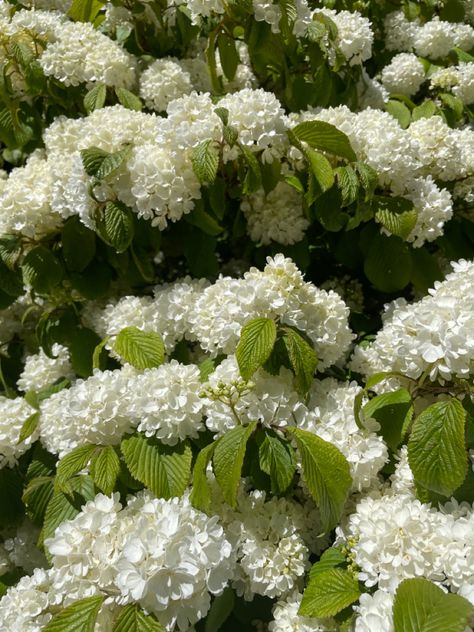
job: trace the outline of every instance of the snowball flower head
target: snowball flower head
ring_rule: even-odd
[[[425,72],[423,64],[420,62],[417,56],[411,53],[401,53],[394,56],[389,64],[382,69],[382,82],[387,91],[393,93],[397,93],[409,96],[416,94],[425,79]]]
[[[38,430],[36,430],[28,437],[19,443],[20,434],[24,423],[29,417],[35,413],[35,409],[28,404],[23,398],[19,397],[14,399],[10,399],[6,397],[0,396],[0,469],[6,466],[11,467],[17,463],[19,457],[28,450],[38,437]]]
[[[140,95],[145,102],[148,108],[161,112],[166,110],[169,102],[191,92],[193,87],[189,73],[185,71],[178,61],[172,58],[163,58],[155,61],[144,71],[140,77],[139,86]]]
[[[18,380],[17,385],[19,389],[25,392],[31,390],[38,391],[47,386],[52,384],[60,378],[74,379],[75,375],[70,360],[68,348],[61,346],[63,345],[53,344],[52,351],[53,358],[48,357],[42,349],[36,354],[27,356],[24,368]]]

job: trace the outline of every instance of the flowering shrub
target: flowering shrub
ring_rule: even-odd
[[[469,0],[238,0],[0,0],[0,630],[15,632],[205,632],[255,630],[274,632],[463,632],[474,627],[474,3]]]

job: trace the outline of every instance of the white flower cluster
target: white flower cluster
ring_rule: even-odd
[[[354,418],[354,400],[361,390],[357,383],[339,383],[333,378],[327,378],[321,381],[314,381],[310,391],[310,398],[308,404],[308,411],[299,421],[298,425],[304,429],[314,433],[337,447],[344,454],[350,465],[354,491],[369,490],[377,481],[377,475],[389,458],[387,448],[382,438],[375,432],[380,428],[374,420],[367,420],[364,430],[359,429]]]
[[[349,63],[349,65],[361,64],[372,57],[372,49],[374,34],[371,28],[371,24],[369,20],[356,11],[338,11],[326,9],[317,9],[315,13],[321,12],[332,20],[336,26],[338,34],[335,43]]]
[[[155,61],[141,74],[139,83],[140,95],[145,102],[148,108],[161,112],[166,111],[169,103],[173,100],[192,92],[193,86],[191,82],[190,74],[184,70],[177,59],[171,58],[163,58]]]
[[[387,15],[384,22],[385,34],[385,47],[391,51],[415,51],[418,55],[432,59],[437,59],[446,56],[452,48],[456,47],[469,51],[474,45],[474,28],[468,24],[443,21],[437,16],[423,24],[418,20],[411,21],[407,19],[402,11],[396,11]]]
[[[143,492],[130,500],[127,506],[122,509],[118,493],[110,497],[99,494],[93,501],[89,501],[73,520],[63,522],[56,531],[54,537],[45,541],[52,558],[53,568],[68,575],[70,582],[91,582],[100,589],[117,594],[116,603],[138,603],[149,612],[153,613],[167,630],[188,630],[189,626],[205,616],[210,606],[210,594],[219,595],[233,576],[235,565],[234,552],[216,516],[210,518],[192,507],[187,497],[168,500],[154,498],[147,492]]]
[[[474,583],[473,563],[474,559],[474,515],[472,506],[466,502],[459,505],[455,502],[446,504],[441,512],[405,494],[389,494],[378,497],[367,496],[357,504],[355,512],[350,515],[346,526],[338,529],[340,538],[342,532],[349,541],[359,570],[359,579],[369,588],[375,586],[392,594],[403,579],[421,577],[440,583],[454,591],[465,590]]]
[[[292,244],[301,241],[310,223],[304,214],[302,195],[289,185],[280,181],[275,188],[266,196],[262,190],[242,201],[241,207],[247,220],[247,231],[253,241],[266,245],[273,241],[282,244]]]
[[[75,22],[66,22],[56,31],[56,36],[38,59],[45,75],[54,77],[67,86],[74,86],[84,83],[91,85],[95,83],[102,83],[106,85],[131,88],[135,80],[135,62],[132,56],[121,48],[118,44],[105,35],[97,31],[91,23]]]
[[[25,392],[31,390],[38,391],[52,384],[60,378],[74,379],[75,375],[70,361],[68,348],[54,343],[52,350],[53,358],[48,357],[42,349],[36,354],[26,356],[24,368],[17,382],[18,388]]]
[[[352,337],[347,321],[349,309],[335,292],[320,290],[310,283],[305,283],[302,274],[291,260],[280,254],[268,259],[264,272],[252,267],[241,279],[223,277],[203,291],[196,302],[190,316],[191,330],[204,349],[214,355],[221,352],[230,354],[235,351],[242,326],[251,319],[259,317],[278,318],[282,324],[292,326],[306,333],[313,343],[319,360],[318,369],[322,370],[335,362],[348,350]]]
[[[354,632],[393,632],[393,616],[392,612],[394,596],[385,590],[379,589],[372,594],[364,593],[360,596],[359,603],[354,609],[358,615],[355,622]]]
[[[277,601],[272,611],[274,619],[269,624],[269,632],[335,632],[337,629],[337,624],[331,619],[321,620],[311,617],[304,617],[298,614],[302,598],[302,594],[296,590]],[[375,632],[375,629],[371,629],[370,632]]]
[[[399,53],[393,57],[390,63],[383,68],[381,75],[381,79],[385,89],[392,93],[396,93],[411,96],[416,94],[425,80],[425,70],[423,65],[417,56],[412,53]]]
[[[452,264],[453,270],[443,282],[437,282],[427,297],[414,304],[408,304],[403,299],[399,299],[392,304],[382,328],[377,334],[374,341],[366,348],[357,347],[352,360],[352,368],[368,376],[378,371],[399,371],[412,378],[417,378],[426,372],[432,380],[449,380],[453,378],[469,378],[474,357],[474,316],[472,312],[474,280],[474,263],[461,260]]]
[[[473,132],[468,129],[452,129],[437,116],[416,121],[407,130],[403,130],[396,119],[386,112],[370,108],[354,114],[346,105],[313,112],[309,111],[302,114],[300,120],[322,120],[334,125],[348,136],[358,159],[367,163],[377,172],[380,186],[391,188],[393,195],[400,195],[412,201],[418,213],[417,222],[407,240],[417,247],[440,236],[443,232],[443,226],[452,216],[453,210],[451,196],[448,190],[439,187],[433,178],[439,177],[443,180],[455,180],[474,172]]]
[[[453,66],[438,70],[433,73],[430,78],[431,80],[430,84],[431,88],[439,88],[443,90],[451,90],[453,94],[457,97],[466,105],[474,104],[474,62],[460,62],[458,66]]]
[[[11,467],[17,463],[20,456],[28,450],[38,437],[38,431],[36,430],[27,438],[19,442],[21,430],[25,421],[37,411],[22,398],[10,399],[0,395],[0,469],[6,466]]]

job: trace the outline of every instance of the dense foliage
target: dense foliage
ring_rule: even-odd
[[[11,632],[205,632],[255,630],[274,632],[463,632],[474,627],[474,4],[473,0],[323,0],[0,0],[0,629]]]

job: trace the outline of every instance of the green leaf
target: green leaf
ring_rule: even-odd
[[[63,270],[59,261],[50,250],[42,246],[37,246],[28,252],[23,262],[22,267],[24,282],[40,293],[47,293],[54,287],[59,284],[63,276]]]
[[[463,482],[467,472],[467,456],[464,430],[465,426],[466,412],[461,403],[455,398],[433,404],[424,410],[414,421],[408,446],[408,460],[416,481],[420,485],[432,491],[449,497]]]
[[[229,121],[229,110],[226,108],[220,107],[218,107],[214,109],[214,113],[220,118],[224,126],[227,126]]]
[[[96,495],[94,485],[92,479],[88,476],[79,476],[71,479],[68,483],[69,489],[72,493],[65,494],[62,490],[56,489],[52,495],[45,512],[43,530],[45,540],[53,536],[57,527],[63,522],[74,518],[80,511],[82,506],[88,501],[93,499]]]
[[[218,34],[217,43],[221,65],[225,75],[230,82],[234,79],[238,64],[240,63],[240,59],[238,51],[237,51],[234,38],[229,36],[223,30]]]
[[[457,595],[444,593],[438,586],[423,578],[416,578],[403,580],[397,588],[393,607],[394,632],[463,632],[467,624],[469,617],[473,615],[474,608],[467,600]]]
[[[101,219],[97,223],[97,230],[100,236],[106,243],[114,248],[116,252],[120,253],[125,251],[132,242],[134,235],[133,213],[131,209],[121,202],[117,201],[110,201],[106,203]]]
[[[318,575],[326,571],[339,566],[346,566],[348,561],[345,555],[344,555],[339,547],[332,547],[323,552],[320,558],[311,568],[309,574],[309,580],[311,581]]]
[[[222,436],[215,447],[213,457],[213,467],[215,476],[223,494],[225,500],[232,508],[236,509],[237,499],[237,494],[248,440],[256,428],[258,422],[252,422],[246,426],[237,426]]]
[[[259,163],[253,152],[247,147],[243,145],[239,145],[240,148],[245,161],[248,167],[243,183],[242,191],[244,195],[250,194],[255,192],[262,186],[262,177]]]
[[[81,150],[82,163],[87,174],[100,180],[105,178],[117,170],[128,157],[131,151],[131,146],[127,145],[119,151],[111,153],[105,151],[95,146]]]
[[[89,114],[93,111],[101,108],[104,106],[106,98],[106,88],[105,84],[97,84],[86,94],[83,101],[85,109]]]
[[[348,137],[334,126],[323,121],[316,121],[307,121],[299,124],[292,129],[292,134],[300,141],[306,142],[310,147],[336,155],[351,161],[356,161],[357,157],[350,144]]]
[[[380,234],[375,234],[371,240],[364,264],[364,271],[367,277],[377,289],[388,293],[395,292],[404,288],[410,281],[412,269],[412,262],[409,249],[405,243],[398,237],[392,236],[388,237]]]
[[[411,117],[412,117],[412,121],[416,121],[422,118],[429,118],[435,115],[438,109],[435,103],[431,100],[428,100],[413,109]]]
[[[341,167],[337,167],[335,170],[337,181],[337,185],[341,193],[342,199],[342,207],[348,206],[357,200],[359,191],[359,179],[354,169],[350,166],[345,166]]]
[[[211,494],[206,473],[208,465],[214,453],[217,442],[216,440],[201,450],[197,456],[193,471],[193,475],[192,490],[190,496],[191,503],[198,509],[205,512],[210,511],[211,501]]]
[[[0,258],[7,267],[11,270],[13,270],[22,250],[22,243],[20,238],[15,235],[4,235],[0,240]]]
[[[287,351],[291,366],[295,376],[295,385],[298,392],[304,397],[308,392],[313,380],[315,370],[318,362],[316,353],[311,345],[295,330],[289,327],[282,327],[284,334],[282,339]]]
[[[304,592],[303,597],[298,614],[308,617],[312,617],[325,618],[334,616],[359,599],[361,593],[358,585],[358,581],[350,571],[337,568],[333,568],[319,573],[314,577],[310,581]]]
[[[23,290],[22,276],[17,272],[12,270],[2,261],[0,261],[0,289],[6,294],[14,299],[23,294],[24,288]]]
[[[128,109],[137,111],[141,111],[143,107],[142,102],[139,97],[132,92],[122,87],[115,87],[114,89],[117,97],[121,105]]]
[[[270,355],[276,340],[276,325],[274,320],[266,318],[256,318],[247,323],[241,330],[240,339],[236,351],[236,356],[242,378],[245,380],[249,380],[258,368],[264,364]]]
[[[120,447],[127,466],[133,477],[148,487],[156,496],[168,499],[175,496],[181,496],[184,492],[188,485],[191,472],[192,451],[186,442],[172,447],[163,445],[154,438],[148,438],[140,434],[136,434],[122,440]]]
[[[235,604],[235,594],[232,588],[227,587],[222,594],[214,598],[205,620],[204,632],[215,632],[219,630],[223,630],[222,626],[231,614]]]
[[[265,429],[265,437],[259,448],[259,463],[261,470],[271,477],[272,493],[277,494],[284,493],[293,480],[295,472],[296,464],[295,458],[292,446],[285,440],[279,437],[274,431]]]
[[[164,344],[161,336],[156,332],[145,332],[135,327],[126,327],[120,331],[116,338],[114,345],[114,349],[121,357],[126,362],[140,370],[157,367],[164,363],[165,351]]]
[[[319,195],[330,189],[334,185],[335,179],[333,169],[330,162],[328,160],[324,155],[308,147],[304,151],[304,152],[309,164],[310,172],[309,187],[306,200],[309,206],[311,205]]]
[[[273,190],[274,190],[280,180],[281,170],[282,165],[280,161],[274,158],[273,161],[264,163],[260,165],[261,173],[262,185],[264,190],[267,195]]]
[[[87,466],[97,448],[97,446],[93,444],[85,444],[87,445],[80,446],[71,451],[60,460],[57,466],[57,474],[56,481],[60,486],[65,484],[71,478]]]
[[[200,183],[213,183],[216,179],[219,162],[219,150],[214,141],[212,140],[207,140],[202,142],[196,147],[193,150],[191,158],[193,170]]]
[[[42,628],[44,632],[94,632],[96,619],[101,606],[105,598],[105,595],[100,595],[79,600],[74,602],[55,615],[46,626]]]
[[[399,101],[395,100],[389,100],[385,105],[386,111],[398,121],[402,129],[406,129],[410,125],[411,119],[411,113],[409,108],[403,103]]]
[[[86,227],[80,220],[78,216],[73,216],[68,219],[63,226],[61,239],[63,256],[67,267],[70,271],[81,272],[85,269],[95,256],[96,248],[96,240],[94,232]]]
[[[452,110],[455,114],[457,118],[462,118],[464,110],[464,105],[461,99],[451,94],[447,93],[439,94],[439,97],[446,107]]]
[[[393,197],[375,196],[373,204],[375,212],[375,219],[380,223],[392,234],[406,240],[416,225],[418,214],[412,202],[402,197]]]
[[[212,374],[216,367],[216,364],[213,358],[205,358],[198,366],[200,374],[200,381],[203,383],[207,381],[209,376]]]
[[[378,184],[378,176],[376,171],[371,167],[367,164],[362,162],[357,162],[354,166],[359,177],[360,183],[366,192],[365,201],[368,201],[372,196]]]
[[[287,427],[286,431],[295,439],[301,456],[303,478],[320,511],[323,530],[328,531],[337,525],[352,484],[349,465],[346,459],[336,447],[310,432],[294,427]]]
[[[112,632],[165,632],[165,630],[152,614],[147,614],[136,604],[129,604],[122,609],[119,614],[113,625]]]
[[[24,441],[33,434],[38,426],[40,418],[39,412],[35,412],[26,419],[22,426],[18,440],[18,444]]]
[[[414,411],[413,401],[410,394],[406,389],[402,388],[394,392],[384,393],[373,398],[364,406],[363,411],[366,418],[374,418],[381,426],[381,433],[385,442],[394,451],[398,448],[413,417]]]
[[[199,228],[208,235],[215,236],[223,232],[223,227],[210,215],[200,206],[196,205],[192,212],[186,215],[185,216],[185,220],[189,223]]]
[[[90,22],[94,22],[94,21],[98,14],[105,4],[105,3],[98,0],[73,0],[72,4],[67,14],[73,21]]]
[[[120,470],[120,461],[115,449],[111,446],[105,446],[96,452],[92,458],[90,466],[90,474],[96,485],[105,495],[110,495],[115,487]]]

